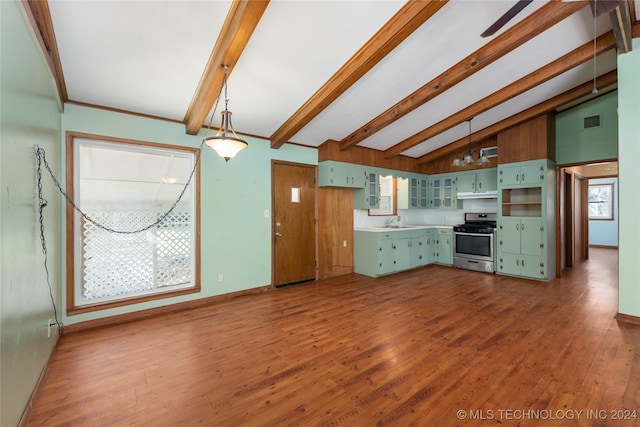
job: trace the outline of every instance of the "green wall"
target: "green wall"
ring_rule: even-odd
[[[45,149],[52,168],[57,171],[61,170],[60,117],[61,110],[54,83],[43,56],[27,24],[20,5],[15,1],[0,1],[0,141],[0,338],[0,425],[10,427],[18,424],[39,377],[50,355],[57,338],[55,327],[51,337],[47,338],[47,322],[54,316],[45,274],[39,235],[35,172],[35,143]],[[61,203],[50,183],[45,181],[48,203],[45,209],[46,238],[49,250],[48,262],[54,298],[59,309],[61,302],[61,268],[63,259],[59,250],[61,238]]]
[[[269,141],[247,137],[249,147],[227,163],[213,151],[205,146],[201,158],[201,255],[202,293],[169,298],[96,312],[63,317],[65,325],[118,314],[264,286],[271,284],[271,217],[265,217],[265,210],[271,212],[271,159],[310,164],[317,164],[317,149],[287,144],[277,150],[270,149]],[[193,136],[186,134],[184,125],[125,114],[67,104],[63,116],[63,131],[74,131],[146,141],[196,147],[201,145],[203,135]],[[218,283],[218,274],[224,275],[224,282]]]
[[[619,145],[620,154],[619,161],[619,312],[621,313],[640,317],[640,282],[638,278],[638,265],[640,265],[640,230],[637,226],[638,211],[640,213],[640,199],[638,195],[638,187],[640,183],[640,169],[639,165],[640,153],[640,38],[635,38],[633,42],[633,51],[618,56],[619,118],[619,132],[620,136]]]
[[[617,115],[618,101],[618,91],[613,91],[570,109],[557,114],[556,119],[556,163],[560,165],[612,159],[618,157],[618,119]],[[601,115],[601,123],[600,127],[583,128],[584,118],[595,115]]]

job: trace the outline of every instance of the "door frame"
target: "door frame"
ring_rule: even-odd
[[[319,251],[318,242],[318,166],[313,164],[302,163],[271,159],[271,215],[270,228],[271,250],[271,281],[270,288],[276,289],[275,272],[276,274],[275,261],[275,216],[273,211],[275,206],[275,166],[279,165],[312,168],[314,172],[314,242],[315,280],[318,280],[319,268],[318,255]]]
[[[562,277],[563,273],[562,257],[568,252],[567,245],[570,243],[565,241],[567,222],[572,225],[571,236],[573,237],[574,230],[578,229],[582,233],[583,239],[582,246],[574,248],[573,259],[575,261],[576,251],[581,251],[582,258],[586,261],[589,257],[589,238],[588,234],[589,230],[588,209],[588,183],[590,178],[618,177],[617,174],[610,175],[584,176],[570,169],[586,165],[602,163],[617,162],[617,158],[611,159],[556,165],[556,243],[556,278]],[[574,204],[574,199],[576,191],[575,181],[579,179],[585,180],[582,186],[581,205],[576,209],[580,209],[582,218],[581,224],[576,225],[574,222],[574,211],[576,208]],[[564,269],[572,267],[569,260],[565,259]],[[567,199],[567,187],[569,187],[571,200]],[[569,201],[570,206],[566,206]],[[567,218],[568,213],[571,217]]]

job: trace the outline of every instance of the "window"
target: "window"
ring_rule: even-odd
[[[391,176],[379,176],[379,207],[375,209],[369,209],[369,216],[383,216],[394,215],[396,214],[395,193],[395,179]]]
[[[613,220],[613,184],[594,184],[589,185],[588,194],[588,198],[589,220]]]
[[[77,208],[67,205],[67,230],[72,231],[73,238],[68,240],[67,269],[68,280],[67,301],[68,313],[73,314],[199,291],[199,168],[196,160],[199,149],[165,145],[71,133],[67,137],[67,191]]]

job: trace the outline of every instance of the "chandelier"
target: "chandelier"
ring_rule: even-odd
[[[471,138],[471,120],[474,118],[470,118],[467,122],[469,127],[468,140],[468,150],[464,153],[458,153],[452,162],[452,166],[457,167],[465,167],[471,165],[474,161],[474,154],[476,154],[477,158],[475,161],[476,165],[481,166],[490,163],[486,153],[483,149],[477,150],[472,150]]]

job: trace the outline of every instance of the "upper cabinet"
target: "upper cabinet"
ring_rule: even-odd
[[[555,117],[552,113],[538,117],[498,133],[497,137],[498,149],[498,163],[501,164],[542,159],[555,160]]]
[[[456,192],[456,174],[445,174],[441,175],[434,175],[429,178],[429,208],[440,208],[453,209],[462,208],[461,203],[458,202]]]
[[[416,174],[405,177],[398,177],[397,182],[397,197],[398,195],[397,205],[398,209],[425,209],[429,208],[429,176]]]
[[[516,186],[539,185],[545,184],[546,170],[545,163],[537,162],[532,163],[505,165],[501,165],[498,175],[498,180],[501,186],[510,187]]]
[[[332,187],[355,188],[365,188],[366,179],[365,172],[362,166],[346,163],[331,161],[320,162],[318,166],[319,184],[320,187]]]
[[[358,187],[354,193],[354,209],[379,209],[381,206],[381,199],[387,201],[386,207],[389,207],[388,196],[386,193],[382,194],[381,184],[379,175],[376,171],[370,170],[363,170],[362,173],[365,184],[364,188]]]
[[[469,198],[492,197],[496,197],[497,185],[497,168],[488,168],[490,169],[485,169],[459,173],[455,175],[458,198]]]

